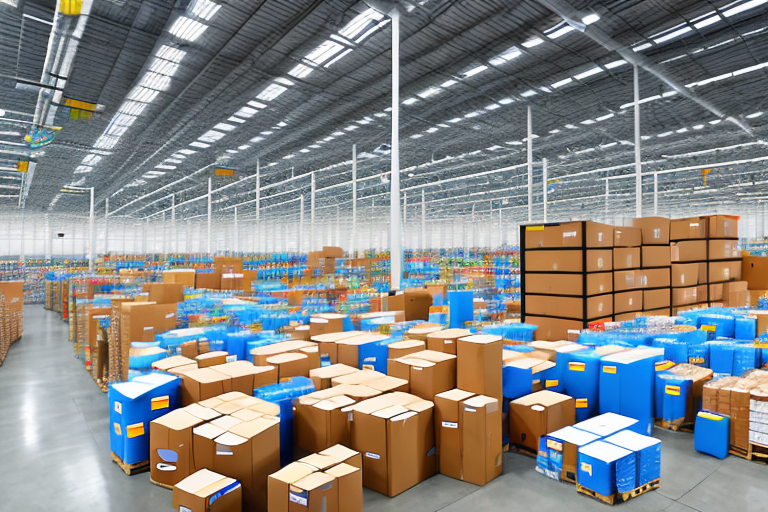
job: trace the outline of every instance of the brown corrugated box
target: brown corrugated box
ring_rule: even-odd
[[[708,254],[709,260],[717,260],[741,258],[741,252],[739,249],[739,240],[709,240]]]
[[[747,253],[742,253],[742,276],[743,280],[747,281],[749,290],[768,290],[768,257],[752,256]]]
[[[579,330],[583,329],[585,325],[583,321],[554,318],[542,317],[530,315],[525,315],[525,323],[532,324],[538,326],[537,330],[533,333],[536,340],[553,341],[568,339],[568,330]]]
[[[231,386],[228,382],[230,377],[209,368],[204,368],[190,371],[181,374],[182,380],[181,388],[182,402],[184,406],[218,396],[225,392],[225,387]]]
[[[631,290],[640,287],[638,282],[640,274],[640,271],[634,270],[613,271],[613,282],[614,280],[613,288],[615,292]]]
[[[195,269],[175,269],[173,270],[168,270],[163,272],[163,282],[171,284],[181,284],[186,287],[193,288],[195,287]]]
[[[204,469],[194,474],[189,476],[174,486],[173,491],[173,507],[177,510],[185,509],[191,512],[242,512],[242,485],[237,483],[235,479],[229,478],[211,471]],[[210,504],[211,498],[222,491],[226,492]]]
[[[654,268],[652,269],[645,269],[638,271],[637,278],[638,288],[669,288],[671,283],[670,274],[670,268]]]
[[[152,368],[162,371],[168,371],[174,368],[189,365],[193,365],[197,368],[197,363],[192,359],[187,358],[182,356],[172,356],[152,363]]]
[[[673,263],[671,266],[671,287],[689,287],[699,284],[699,264],[695,263]]]
[[[150,422],[150,474],[152,481],[169,486],[173,486],[191,474],[193,470],[191,449],[192,445],[192,429],[204,421],[182,409],[178,409]]]
[[[692,382],[692,390],[687,402],[687,411],[684,419],[685,423],[694,423],[697,412],[693,405],[701,402],[703,394],[703,389],[706,382],[712,379],[713,373],[711,369],[705,368],[684,363],[672,367],[668,371],[677,375],[683,376]]]
[[[614,294],[614,301],[613,310],[614,314],[618,314],[630,312],[641,311],[643,307],[643,290],[636,290],[624,292]]]
[[[647,290],[643,290],[643,310],[648,311],[664,308],[669,308],[671,304],[671,294],[670,289],[666,288],[667,289]]]
[[[553,296],[525,295],[525,302],[526,315],[558,317],[590,320],[612,315],[613,311],[613,298],[611,294],[607,294],[584,298]],[[584,318],[584,304],[586,300],[586,318]]]
[[[569,250],[553,250],[549,251],[525,251],[525,270],[529,272],[583,272],[584,268],[581,255],[581,252]],[[608,249],[591,249],[586,251],[586,272],[599,272],[612,270],[612,250]]]
[[[196,288],[201,289],[210,289],[215,290],[220,289],[220,277],[210,272],[202,272],[198,270],[195,277],[196,284]]]
[[[510,403],[510,443],[521,445],[534,451],[538,451],[539,437],[564,427],[575,424],[575,400],[569,396],[544,390],[520,398]]]
[[[678,262],[683,263],[688,262],[707,261],[707,240],[686,240],[670,244],[670,256],[672,262]]]
[[[426,349],[426,345],[425,341],[413,339],[404,339],[404,340],[392,343],[388,345],[388,359],[397,359],[413,353],[422,351]]]
[[[614,227],[614,247],[639,247],[642,243],[642,231],[640,228],[630,227]]]
[[[692,218],[674,219],[670,221],[670,235],[669,237],[671,241],[705,239],[708,237],[707,232],[707,219],[703,217],[690,217]]]
[[[297,462],[292,462],[278,471],[269,475],[267,484],[268,492],[268,512],[288,512],[290,504],[290,485],[315,472],[315,469],[305,464]]]
[[[267,358],[267,364],[277,368],[278,378],[278,382],[282,382],[290,379],[293,377],[309,377],[309,360],[306,354],[294,353],[284,353],[275,355]]]
[[[734,216],[721,215],[709,216],[709,238],[738,238],[738,222],[739,218]]]
[[[486,484],[501,474],[502,470],[502,452],[501,409],[499,400],[488,396],[479,395],[463,401],[462,406],[462,480],[481,486]]]
[[[456,388],[457,356],[440,352],[426,350],[421,352],[414,353],[402,358],[388,360],[387,371],[388,375],[408,381],[409,385],[407,392],[426,400],[433,400],[436,394]]]
[[[533,294],[544,294],[578,296],[583,296],[583,276],[579,274],[565,274],[561,273],[541,274],[534,273],[526,275],[526,293]],[[599,272],[597,273],[590,273],[586,275],[587,296],[609,293],[613,290],[613,280],[611,272]]]
[[[670,223],[669,219],[660,217],[633,218],[630,222],[633,227],[639,227],[642,231],[642,241],[643,245],[666,245],[669,243]]]
[[[321,390],[329,388],[332,386],[331,382],[333,378],[361,371],[355,368],[342,364],[331,364],[333,365],[310,370],[309,377],[313,380],[314,386],[316,390]]]
[[[389,296],[386,301],[387,307],[386,311],[404,311],[406,321],[425,320],[429,320],[429,309],[432,305],[432,295],[426,290],[406,290],[405,292]]]
[[[310,339],[315,336],[322,334],[341,332],[344,330],[343,326],[344,320],[349,315],[332,313],[323,313],[310,316]]]
[[[229,387],[225,392],[234,391],[238,391],[249,395],[253,394],[254,389],[268,385],[277,383],[277,368],[270,366],[265,366],[257,367],[246,361],[237,361],[213,367],[212,369],[229,376],[231,380]]]
[[[667,267],[671,264],[671,256],[670,247],[666,245],[657,246],[653,245],[641,246],[641,260],[642,268]]]
[[[460,389],[502,400],[502,370],[503,342],[501,336],[479,334],[460,338],[457,343],[457,382],[456,386]]]
[[[320,356],[328,356],[332,365],[338,363],[337,343],[341,340],[354,337],[365,333],[362,331],[347,331],[345,332],[340,332],[316,335],[310,338],[310,340],[318,344]]]
[[[435,439],[437,450],[439,472],[453,478],[461,480],[463,475],[462,470],[462,403],[472,397],[474,393],[458,389],[454,389],[436,395],[434,399],[435,409]]]
[[[749,292],[747,289],[747,281],[731,281],[723,284],[723,298],[726,307],[743,307],[748,305],[749,299]]]
[[[384,340],[388,338],[387,335],[371,333],[367,333],[352,338],[348,338],[341,340],[337,343],[338,359],[338,363],[345,364],[357,368],[361,368],[361,362],[358,357],[360,345]]]
[[[344,409],[355,404],[356,400],[344,395],[340,395],[312,403],[308,403],[297,400],[295,404],[294,423],[294,438],[295,446],[307,452],[315,452],[323,450],[337,444],[350,445],[350,435],[348,413]]]
[[[723,301],[723,289],[724,283],[713,284],[709,285],[708,290],[708,301]]]
[[[332,504],[338,507],[339,496],[335,477],[322,472],[315,472],[289,485],[289,512],[318,512],[335,511],[336,509],[332,508]]]
[[[169,304],[182,302],[184,299],[184,284],[171,283],[146,283],[142,285],[143,291],[148,292],[149,301],[158,304]]]
[[[672,306],[682,306],[694,304],[707,301],[707,285],[701,285],[699,286],[695,286],[683,288],[672,288]]]
[[[213,366],[221,365],[225,364],[227,359],[228,353],[224,351],[214,351],[212,352],[206,352],[206,353],[197,355],[195,358],[199,368],[205,368]]]
[[[639,247],[626,248],[622,247],[613,249],[613,270],[623,270],[640,268],[640,263],[641,251]]]
[[[443,330],[444,328],[443,324],[431,323],[423,323],[415,326],[410,329],[406,332],[405,338],[413,340],[418,340],[426,342],[427,336],[431,333],[437,332]]]
[[[471,331],[464,329],[452,328],[430,333],[427,337],[427,349],[429,350],[451,354],[456,354],[456,346],[458,339],[470,335]]]
[[[250,354],[256,366],[268,366],[267,359],[275,355],[287,353],[299,352],[301,348],[317,346],[315,342],[308,342],[297,340],[288,340],[252,349]]]
[[[742,279],[742,266],[741,261],[717,261],[715,262],[710,262],[708,270],[709,274],[709,282],[712,283],[730,281],[738,281]]]
[[[329,511],[336,510],[339,512],[363,512],[363,496],[362,469],[343,463],[341,463],[326,470],[325,473],[336,478],[336,484],[338,488],[338,504],[331,503],[328,509]]]

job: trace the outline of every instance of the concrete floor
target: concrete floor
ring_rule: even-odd
[[[0,373],[0,510],[33,512],[38,511],[76,512],[99,510],[116,512],[172,511],[171,492],[150,483],[148,473],[128,478],[110,459],[107,397],[98,390],[67,341],[67,327],[57,315],[38,306],[26,306],[24,338],[12,346]],[[748,462],[732,456],[723,461],[694,452],[692,435],[656,430],[655,435],[663,441],[662,488],[620,505],[622,510],[684,512],[764,511],[768,509],[768,466]],[[438,475],[393,499],[365,490],[365,512],[393,511],[424,512],[464,512],[470,509],[489,511],[528,509],[538,512],[605,510],[605,505],[577,494],[574,486],[555,482],[535,473],[533,459],[519,454],[504,454],[504,475],[482,488]]]

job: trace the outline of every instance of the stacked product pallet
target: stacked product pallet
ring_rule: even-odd
[[[747,282],[742,280],[742,262],[738,237],[738,218],[719,215],[708,218],[708,230],[707,251],[709,295],[709,303],[720,303],[727,307],[738,307],[747,305],[748,299]]]
[[[641,250],[642,238],[640,229],[632,227],[617,227],[614,231],[614,241],[613,258],[614,300],[613,311],[615,320],[633,319],[635,315],[643,310],[643,293],[641,279]]]
[[[641,266],[642,270],[641,281],[643,285],[643,310],[646,315],[669,315],[671,311],[671,256],[669,244],[669,220],[664,218],[645,218],[633,220],[634,225],[640,228],[641,246]]]
[[[708,301],[707,252],[707,226],[708,222],[706,218],[695,217],[670,221],[670,240],[672,267],[673,305],[673,314],[679,311],[707,305]]]
[[[567,223],[532,226],[521,226],[521,286],[522,302],[521,321],[538,325],[537,338],[543,340],[558,340],[566,338],[568,330],[586,328],[591,321],[609,320],[613,319],[613,227],[588,221],[580,221]]]
[[[11,344],[16,341],[21,337],[23,329],[23,281],[6,281],[0,283],[0,364],[1,366],[7,354]]]

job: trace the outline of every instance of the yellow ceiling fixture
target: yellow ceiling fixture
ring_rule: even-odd
[[[83,0],[60,0],[60,10],[61,14],[69,16],[80,16],[82,8]]]

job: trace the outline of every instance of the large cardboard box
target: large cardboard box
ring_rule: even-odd
[[[413,339],[404,339],[404,340],[392,343],[388,345],[388,359],[397,359],[416,352],[420,352],[426,349],[426,345],[425,341]]]
[[[655,246],[653,245],[641,246],[641,260],[642,268],[667,267],[671,265],[671,257],[670,246],[666,245]]]
[[[526,230],[526,242],[531,241],[532,245],[526,247],[543,247],[548,248],[571,247],[584,247],[584,238],[586,242],[586,247],[613,247],[613,226],[588,221],[584,222],[578,221],[549,225],[545,225],[542,230],[539,226],[529,226]],[[587,233],[582,233],[585,228]]]
[[[678,262],[683,263],[688,262],[707,261],[707,240],[687,240],[670,244],[670,257],[672,262]]]
[[[694,304],[707,301],[707,285],[703,285],[699,286],[695,286],[683,288],[672,288],[672,306],[682,306]]]
[[[170,283],[145,283],[142,287],[143,291],[148,292],[148,298],[150,302],[154,302],[157,304],[173,304],[181,302],[184,300],[184,284]]]
[[[276,472],[269,475],[267,487],[268,493],[268,512],[288,512],[290,504],[290,485],[310,475],[315,472],[315,468],[299,462],[292,462]]]
[[[535,273],[526,275],[526,293],[531,294],[561,295],[572,296],[584,296],[584,276],[581,274],[568,274],[558,273],[540,274]],[[586,274],[586,295],[590,296],[609,293],[613,290],[613,281],[611,272],[599,272]]]
[[[198,289],[205,289],[216,290],[220,289],[220,275],[217,275],[211,272],[204,272],[198,270],[195,277],[196,287]]]
[[[538,452],[540,436],[544,435],[575,423],[575,402],[572,397],[544,390],[520,398],[510,402],[510,442],[527,448]]]
[[[205,469],[203,469],[187,477],[173,487],[173,507],[177,510],[183,510],[191,512],[242,512],[242,485],[236,480]]]
[[[708,260],[715,260],[734,259],[741,258],[741,253],[739,249],[739,240],[708,240]]]
[[[426,400],[433,400],[436,394],[456,388],[456,356],[439,352],[426,350],[421,352],[414,353],[402,358],[389,360],[387,370],[388,375],[407,380],[409,384],[408,392]]]
[[[640,268],[641,258],[641,251],[640,247],[625,248],[613,248],[613,270],[623,270]]]
[[[671,266],[671,287],[689,287],[699,284],[699,264],[695,263],[673,263]]]
[[[650,269],[645,269],[638,271],[637,278],[638,288],[647,288],[651,289],[656,288],[669,288],[671,283],[671,275],[670,268],[654,268]]]
[[[525,251],[525,272],[584,272],[599,272],[613,270],[613,253],[611,249],[588,249],[585,254],[586,266],[582,260],[582,252],[570,250]]]
[[[709,217],[709,237],[714,239],[719,238],[727,238],[738,239],[738,223],[739,217],[723,215],[717,215]]]
[[[338,510],[339,492],[336,482],[336,478],[323,472],[315,472],[289,485],[289,512],[321,512],[334,511]]]
[[[347,338],[342,340],[337,343],[338,359],[338,363],[345,364],[352,367],[363,369],[367,366],[364,362],[359,359],[361,345],[374,344],[383,341],[390,337],[386,335],[371,333],[367,333],[351,338]]]
[[[748,290],[768,290],[768,257],[753,256],[743,253],[742,256],[742,279],[748,282]]]
[[[431,333],[427,335],[427,349],[433,351],[442,352],[455,355],[458,339],[472,334],[468,329],[461,329],[455,328],[453,329],[447,329]]]
[[[355,337],[366,333],[362,331],[346,331],[315,335],[310,337],[310,341],[317,342],[321,359],[324,357],[328,358],[331,364],[335,364],[338,363],[337,343],[343,339]]]
[[[265,366],[257,367],[246,361],[236,361],[212,367],[212,369],[225,375],[229,376],[231,380],[229,386],[225,386],[225,392],[238,391],[248,395],[253,395],[254,389],[268,385],[278,383],[278,373],[276,368],[272,366]]]
[[[723,294],[722,298],[726,307],[743,307],[748,305],[749,299],[749,292],[747,289],[747,281],[731,281],[722,284],[723,288]],[[711,297],[710,300],[714,300]]]
[[[193,428],[203,423],[204,420],[191,414],[183,409],[178,409],[150,422],[150,474],[152,481],[168,486],[174,486],[193,472],[192,453],[192,432]]]
[[[289,340],[251,349],[251,354],[250,354],[256,366],[268,366],[267,359],[278,354],[299,352],[303,348],[316,346],[315,342],[308,342],[297,340]]]
[[[643,218],[636,218],[631,220],[631,226],[640,228],[642,232],[642,241],[643,245],[669,245],[670,223],[669,219],[660,217],[645,217]]]
[[[643,310],[648,311],[670,307],[671,303],[671,294],[670,289],[666,288],[654,290],[643,290]]]
[[[703,217],[691,217],[693,218],[675,219],[670,221],[670,241],[689,240],[695,240],[706,239],[708,235],[707,224],[707,219]]]
[[[214,351],[197,355],[195,358],[199,368],[206,368],[226,364],[228,355],[228,353],[224,351]]]
[[[579,331],[587,326],[585,322],[580,320],[573,320],[526,315],[524,321],[529,324],[536,325],[537,329],[534,333],[535,340],[539,341],[556,341],[568,339],[568,331]]]
[[[433,403],[405,393],[391,393],[360,402],[353,407],[353,420],[351,426],[352,448],[365,454],[363,461],[363,480],[364,486],[391,497],[395,496],[434,475],[436,470],[436,462],[434,440]]]
[[[481,486],[486,484],[501,474],[502,470],[502,423],[500,401],[494,398],[482,395],[478,395],[464,401],[462,405],[462,470],[463,480]]]
[[[182,399],[182,404],[185,406],[221,395],[225,392],[225,387],[231,387],[230,377],[209,368],[204,368],[186,372],[180,375],[182,379],[181,391]]]
[[[328,510],[334,510],[337,508],[339,512],[363,512],[363,494],[362,471],[361,469],[345,463],[341,463],[326,470],[325,473],[336,478],[336,484],[338,488],[338,504],[335,508],[332,503]]]
[[[387,297],[387,311],[404,311],[406,321],[425,320],[429,320],[429,309],[432,305],[432,295],[426,290],[406,290],[405,292]]]
[[[188,365],[193,365],[197,368],[197,363],[192,359],[187,358],[182,356],[172,356],[152,363],[152,368],[157,370],[164,371],[170,371],[171,369]]]
[[[216,445],[213,460],[213,470],[241,481],[243,488],[243,509],[261,512],[267,512],[267,484],[268,476],[276,472],[280,467],[279,419],[265,416],[248,422],[239,423],[215,439]]]
[[[330,313],[325,313],[321,314],[313,315],[310,318],[310,339],[318,335],[330,333],[343,332],[345,319],[348,321],[348,315],[344,314]]]
[[[442,324],[432,323],[423,323],[415,326],[408,330],[405,335],[405,338],[413,340],[418,340],[426,342],[427,336],[431,333],[438,332],[444,329],[444,326]]]
[[[539,315],[543,316],[591,320],[613,315],[613,298],[611,294],[606,294],[586,298],[537,295],[526,295],[524,299],[526,315]],[[586,306],[586,319],[585,316],[585,304]]]
[[[642,231],[640,228],[630,227],[614,227],[614,247],[639,247],[642,243]]]
[[[184,287],[195,288],[195,269],[175,269],[173,270],[167,270],[163,272],[163,282],[170,284],[182,284]]]
[[[356,400],[343,394],[326,399],[317,401],[313,399],[305,400],[297,400],[294,406],[294,444],[300,449],[310,453],[320,451],[338,444],[349,445],[351,441],[347,408],[355,404]]]
[[[584,446],[601,438],[598,435],[580,430],[571,426],[567,426],[547,435],[546,446],[550,459],[552,453],[559,453],[562,458],[562,462],[560,474],[561,480],[572,483],[576,483],[578,463],[578,450],[580,446]]]
[[[501,336],[477,334],[464,337],[459,339],[457,345],[457,388],[495,398],[502,402],[502,368],[503,342]]]
[[[642,311],[643,305],[643,290],[635,290],[633,291],[628,291],[614,294],[614,304],[613,308],[614,314],[620,314],[630,312]]]
[[[613,272],[613,291],[618,292],[632,290],[640,287],[639,281],[640,275],[640,271],[636,270],[623,270]]]
[[[742,265],[741,261],[716,261],[714,262],[710,262],[708,270],[709,274],[709,282],[712,283],[732,281],[740,281],[742,278]]]
[[[329,388],[332,386],[332,379],[338,377],[360,371],[359,369],[342,364],[332,364],[332,365],[310,370],[309,375],[313,382],[316,390],[321,390]]]
[[[438,394],[434,397],[435,413],[435,441],[438,459],[438,469],[440,473],[455,479],[462,480],[462,445],[462,405],[464,401],[474,396],[474,393],[458,389],[454,389]]]
[[[309,359],[306,354],[292,352],[294,353],[284,353],[275,355],[267,358],[267,363],[277,369],[278,377],[278,382],[289,380],[294,377],[309,377]]]

